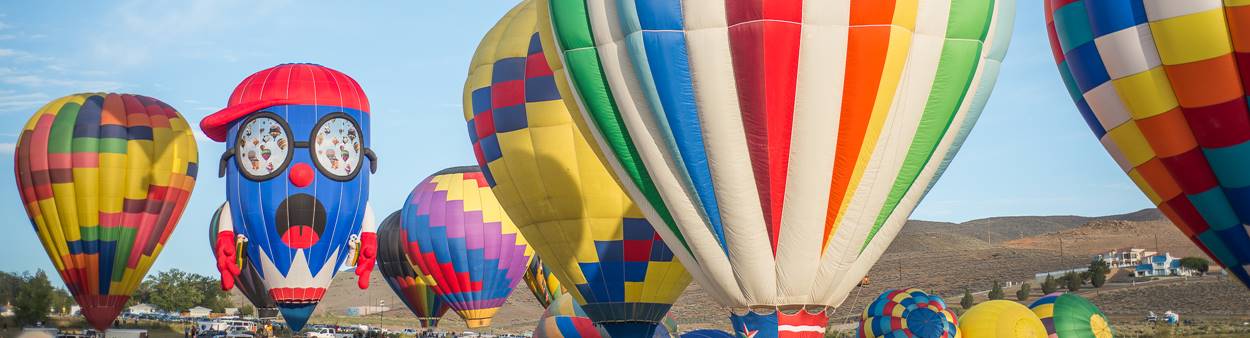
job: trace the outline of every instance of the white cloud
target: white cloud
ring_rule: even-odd
[[[18,52],[12,49],[10,49],[0,48],[0,57],[7,57],[14,56],[18,54]]]
[[[0,21],[0,30],[2,30],[12,27],[6,23],[2,21]]]
[[[14,143],[0,143],[0,154],[12,154],[14,153],[16,148],[16,144]]]
[[[0,92],[0,112],[27,111],[32,110],[46,103],[51,99],[48,95],[41,92],[27,93]]]
[[[22,75],[10,76],[3,79],[3,83],[13,85],[19,85],[29,87],[59,87],[74,91],[114,91],[123,87],[123,83],[112,81],[95,80],[63,79],[49,78],[38,75],[28,74]]]
[[[214,31],[240,25],[257,18],[263,18],[280,8],[288,5],[287,1],[263,1],[259,2],[242,0],[169,2],[148,0],[132,0],[116,7],[115,13],[108,16],[116,19],[118,23],[113,29],[103,31],[91,40],[92,57],[123,66],[134,66],[143,64],[152,59],[155,51],[185,51],[194,53],[205,48],[203,41],[210,39]],[[219,50],[220,55],[228,60],[238,59],[229,50]],[[188,44],[201,44],[198,46],[188,46]]]

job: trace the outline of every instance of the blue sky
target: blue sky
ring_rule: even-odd
[[[0,168],[12,168],[13,147],[22,126],[36,108],[57,97],[82,91],[115,91],[136,93],[158,98],[174,106],[193,123],[220,108],[239,81],[255,71],[285,62],[315,62],[343,71],[361,82],[373,106],[373,147],[380,157],[380,169],[373,179],[371,201],[381,214],[398,208],[412,186],[437,169],[474,162],[461,115],[461,89],[469,60],[481,37],[515,2],[497,0],[378,2],[355,4],[228,0],[173,2],[141,1],[56,3],[44,0],[0,3]],[[914,219],[960,221],[991,216],[1075,214],[1100,215],[1133,211],[1151,206],[1097,143],[1072,105],[1055,70],[1044,31],[1041,1],[1019,1],[1014,38],[995,91],[974,131],[943,178],[912,215]],[[216,274],[205,237],[208,216],[223,199],[225,184],[212,170],[202,170],[189,207],[153,270],[176,268],[207,274]],[[52,270],[21,207],[11,169],[0,170],[0,215],[7,215],[6,233],[0,240],[0,271]],[[213,169],[224,145],[199,137],[200,162]]]

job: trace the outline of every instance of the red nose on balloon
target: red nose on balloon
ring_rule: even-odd
[[[314,179],[311,167],[307,164],[302,162],[296,164],[290,169],[289,178],[292,184],[298,187],[307,187]]]

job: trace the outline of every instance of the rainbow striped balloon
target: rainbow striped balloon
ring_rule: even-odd
[[[406,236],[406,251],[414,265],[433,280],[435,293],[464,319],[468,328],[489,327],[492,318],[521,280],[533,253],[495,198],[484,176],[476,166],[448,168],[429,176],[411,191],[401,211],[401,224]]]
[[[108,93],[84,93],[62,97],[40,108],[23,128],[15,152],[15,167],[18,189],[33,227],[55,267],[90,324],[101,331],[109,327],[146,274],[174,229],[194,188],[198,165],[197,147],[189,124],[174,108],[156,99],[139,95]]]
[[[571,294],[565,294],[556,298],[543,314],[532,335],[536,338],[603,338],[601,334]]]
[[[875,337],[891,338],[896,337],[941,338],[959,337],[957,319],[941,297],[929,294],[919,289],[910,288],[901,290],[890,289],[885,291],[866,307],[861,317],[857,331],[857,336],[862,338]]]
[[[419,273],[409,260],[405,251],[407,237],[400,223],[400,211],[395,211],[386,217],[377,230],[378,242],[378,250],[377,263],[386,282],[412,313],[417,317],[419,325],[424,328],[435,328],[443,316],[450,308],[435,292],[435,282],[428,276]]]

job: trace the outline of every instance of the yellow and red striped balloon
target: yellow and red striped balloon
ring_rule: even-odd
[[[155,260],[183,212],[194,186],[197,169],[197,149],[189,124],[173,107],[156,99],[139,95],[108,93],[82,93],[59,98],[39,109],[23,128],[15,152],[15,170],[20,195],[35,231],[58,272],[82,309],[82,313],[95,328],[103,330],[111,324]]]

